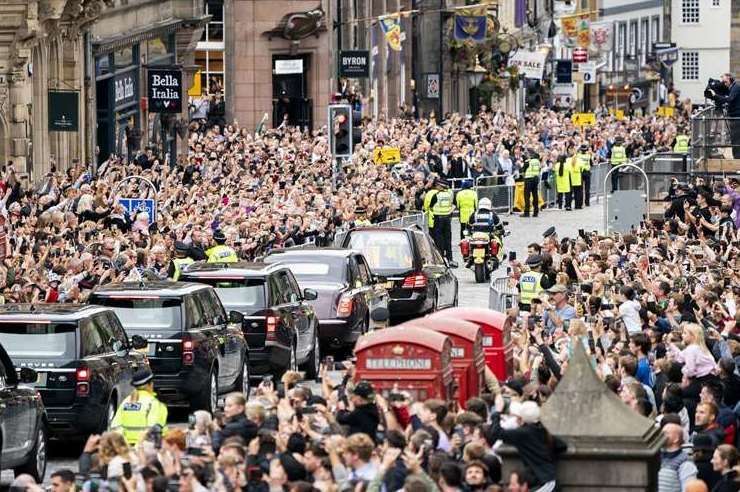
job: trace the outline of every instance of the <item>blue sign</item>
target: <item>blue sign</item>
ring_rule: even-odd
[[[135,215],[138,213],[143,211],[148,213],[149,217],[149,225],[156,221],[156,204],[155,200],[151,199],[127,198],[119,198],[118,201],[128,212],[132,220],[135,220]]]

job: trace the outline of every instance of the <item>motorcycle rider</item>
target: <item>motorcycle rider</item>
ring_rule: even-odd
[[[474,232],[486,232],[490,234],[499,234],[502,226],[499,217],[492,209],[491,199],[485,198],[481,198],[478,204],[478,208],[471,219],[471,230]]]

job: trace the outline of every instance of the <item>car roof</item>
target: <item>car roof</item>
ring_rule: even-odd
[[[12,320],[27,320],[31,319],[41,321],[75,321],[80,320],[101,312],[111,311],[111,307],[83,304],[21,303],[18,304],[6,304],[0,306],[0,319],[5,321]]]
[[[279,265],[260,262],[254,262],[238,261],[240,262],[222,263],[197,262],[184,267],[182,276],[192,279],[213,277],[217,278],[225,274],[229,276],[244,277],[262,277],[273,272],[285,268]]]
[[[388,226],[370,226],[356,227],[349,230],[347,234],[360,231],[367,232],[365,231],[385,232],[389,231],[410,232],[425,232],[416,225],[411,226],[404,227]]]
[[[351,249],[330,247],[332,248],[315,248],[289,249],[273,251],[265,257],[278,260],[280,256],[301,257],[321,257],[344,258],[354,255],[362,254],[361,252]]]
[[[191,282],[179,282],[162,280],[162,281],[122,282],[107,284],[96,288],[93,292],[95,295],[106,296],[130,296],[134,297],[138,295],[154,295],[164,297],[178,297],[209,287],[203,284]]]

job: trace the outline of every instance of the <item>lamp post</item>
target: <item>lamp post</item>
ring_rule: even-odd
[[[474,101],[471,101],[470,108],[472,114],[477,114],[479,106],[478,101],[478,87],[482,81],[487,71],[480,63],[478,55],[475,56],[475,65],[472,67],[468,67],[466,71],[471,91],[474,95]]]

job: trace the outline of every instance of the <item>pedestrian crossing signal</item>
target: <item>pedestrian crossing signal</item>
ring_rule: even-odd
[[[352,153],[352,110],[350,105],[330,105],[328,111],[328,126],[329,130],[330,146],[333,157],[351,157]]]

